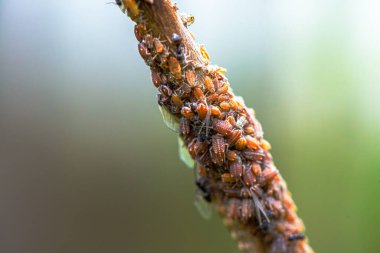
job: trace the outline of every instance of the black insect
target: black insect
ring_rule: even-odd
[[[303,240],[305,237],[305,235],[301,233],[297,234],[291,234],[288,239],[290,241],[299,240]]]
[[[172,36],[172,41],[175,45],[179,46],[182,41],[182,37],[176,33],[173,33]]]

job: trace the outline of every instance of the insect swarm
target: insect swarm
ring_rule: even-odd
[[[296,208],[285,183],[275,166],[269,152],[271,145],[263,139],[263,130],[252,109],[246,107],[243,99],[233,93],[227,79],[224,75],[226,70],[215,65],[210,65],[211,58],[203,45],[198,46],[186,26],[190,25],[194,19],[187,19],[177,13],[178,7],[167,0],[142,1],[134,0],[116,1],[122,11],[136,22],[135,33],[138,42],[138,50],[145,63],[151,68],[153,85],[158,89],[158,103],[166,125],[179,135],[180,158],[190,167],[195,167],[198,172],[196,180],[198,194],[206,201],[211,203],[222,218],[225,225],[230,229],[232,237],[236,239],[240,250],[247,253],[312,253],[305,236],[302,220],[296,215]]]

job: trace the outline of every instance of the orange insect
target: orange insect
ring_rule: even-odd
[[[216,106],[212,105],[211,104],[210,110],[211,108],[211,115],[215,116],[219,116],[221,113],[220,109]]]
[[[180,80],[182,76],[182,70],[180,65],[176,57],[170,56],[168,64],[170,73],[177,79]]]
[[[141,42],[143,38],[146,33],[146,26],[144,24],[140,23],[141,24],[136,24],[134,28],[134,32],[137,40],[140,42]]]
[[[260,147],[267,151],[271,149],[271,144],[267,141],[263,139],[260,144]]]
[[[242,137],[238,139],[235,145],[235,148],[239,150],[242,150],[246,148],[247,142],[246,138],[242,136]]]
[[[199,103],[197,106],[197,110],[199,118],[202,120],[206,118],[208,111],[208,109],[206,105],[202,103]]]
[[[156,52],[157,53],[159,54],[164,52],[165,49],[164,46],[158,38],[154,38],[153,40],[153,44]]]
[[[195,87],[193,92],[195,97],[203,103],[206,103],[204,94],[201,88],[197,87]]]
[[[181,114],[190,120],[193,118],[194,114],[189,107],[185,106],[183,108],[182,106],[181,113]]]
[[[259,143],[254,137],[247,135],[246,137],[247,143],[247,147],[251,149],[258,149],[259,145]]]
[[[232,126],[228,121],[218,120],[214,120],[213,125],[213,129],[220,134],[224,135],[226,136],[230,134],[232,130]]]
[[[215,88],[213,83],[210,77],[208,76],[207,75],[204,79],[204,84],[209,92],[213,93],[215,92]]]
[[[225,157],[225,152],[227,144],[226,143],[223,136],[218,134],[212,136],[212,141],[211,156],[214,163],[220,166],[223,165]]]
[[[237,157],[237,153],[234,151],[229,150],[226,152],[226,156],[227,160],[231,161],[235,161],[235,160]]]
[[[236,144],[236,142],[240,139],[242,135],[241,131],[237,130],[231,130],[233,131],[229,134],[228,135],[228,142],[231,146]]]
[[[173,94],[171,98],[172,101],[175,106],[179,107],[183,105],[183,101],[181,99],[177,94]]]
[[[151,52],[150,54],[149,50],[144,43],[140,42],[138,45],[138,50],[142,58],[148,63],[151,59]]]
[[[190,87],[194,87],[197,86],[197,82],[196,77],[194,71],[190,70],[187,70],[185,74],[186,79]]]
[[[243,174],[243,165],[241,164],[241,160],[239,156],[235,161],[231,162],[230,161],[229,167],[229,171],[236,179],[240,178]]]
[[[245,172],[243,176],[243,180],[246,185],[248,186],[252,186],[256,183],[256,179],[255,176],[250,167],[245,171]]]
[[[152,67],[151,70],[151,75],[152,81],[155,87],[159,87],[161,83],[162,80],[161,79],[160,73],[154,69]]]
[[[219,103],[221,104],[219,105],[222,110],[227,111],[230,109],[230,106],[228,102],[221,102],[223,103]]]
[[[221,175],[222,182],[227,183],[231,183],[236,182],[235,177],[229,173],[225,173]]]

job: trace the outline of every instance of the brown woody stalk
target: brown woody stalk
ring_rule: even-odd
[[[241,98],[234,95],[222,68],[210,65],[208,55],[203,47],[198,47],[186,26],[191,19],[184,20],[177,12],[177,7],[168,0],[119,0],[116,4],[136,23],[135,34],[139,42],[138,51],[152,71],[152,81],[159,91],[158,103],[169,116],[172,127],[176,127],[176,122],[181,122],[177,129],[191,156],[196,162],[198,174],[197,185],[203,198],[213,204],[237,241],[240,251],[250,253],[313,253],[304,235],[304,227],[301,219],[297,216],[295,205],[283,179],[274,165],[269,151],[270,147],[269,143],[263,139],[263,133],[260,124],[255,117],[252,109],[247,108]]]

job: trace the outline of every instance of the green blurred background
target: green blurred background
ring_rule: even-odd
[[[78,0],[52,1],[2,0],[0,4],[0,253],[27,253],[168,252],[237,252],[235,243],[216,215],[210,220],[202,219],[193,205],[195,188],[193,173],[178,160],[176,135],[164,126],[156,104],[156,91],[151,83],[148,69],[138,55],[131,21],[114,6],[103,1]],[[286,179],[307,228],[307,234],[316,252],[374,253],[380,251],[379,236],[380,216],[380,5],[379,1],[339,0],[306,1],[302,0],[206,1],[179,1],[180,10],[194,14],[197,20],[191,28],[198,42],[205,43],[213,62],[228,69],[227,75],[236,93],[245,97],[246,104],[254,107],[272,146],[276,164]]]

